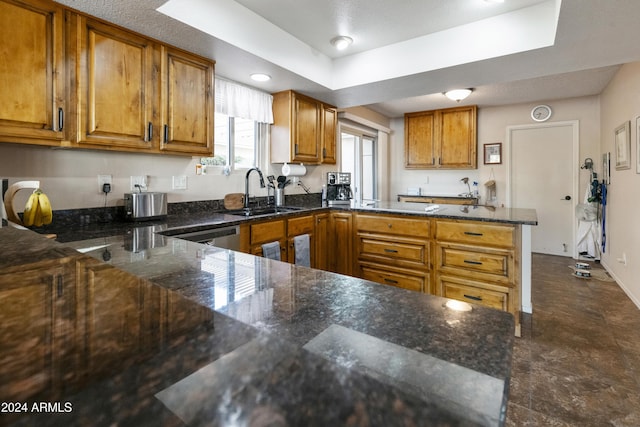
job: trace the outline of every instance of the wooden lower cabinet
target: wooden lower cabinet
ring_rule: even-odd
[[[249,231],[250,253],[259,256],[263,256],[262,245],[268,243],[277,241],[280,245],[281,255],[281,260],[285,262],[288,258],[287,253],[287,246],[286,223],[284,219],[251,224],[249,227]]]
[[[280,241],[283,260],[294,262],[293,236],[304,234],[310,234],[312,267],[347,275],[351,275],[382,284],[464,301],[510,312],[515,316],[516,335],[520,335],[520,225],[477,221],[416,217],[388,214],[355,212],[335,210],[304,216],[245,224],[241,228],[243,251],[262,256],[262,243]]]
[[[330,249],[333,253],[330,258],[330,271],[342,274],[349,275],[353,275],[353,257],[354,253],[353,238],[353,215],[349,212],[331,212],[330,216],[331,220],[331,226]]]
[[[508,311],[509,307],[509,292],[510,288],[500,285],[486,283],[453,276],[448,276],[438,275],[436,285],[440,295],[449,298],[465,301],[470,303],[479,304],[489,307],[501,310]]]
[[[304,235],[309,235],[309,262],[311,267],[315,267],[315,236],[314,232],[315,228],[315,219],[313,215],[293,218],[287,220],[287,258],[288,262],[294,264],[296,257],[295,243],[294,241],[296,237]]]
[[[368,280],[383,284],[411,290],[419,292],[427,292],[429,288],[429,273],[418,274],[410,270],[397,269],[381,264],[371,264],[364,262],[359,262],[359,277]]]
[[[315,239],[315,255],[314,268],[328,271],[330,267],[330,256],[332,249],[329,244],[330,226],[330,214],[327,212],[315,214],[315,227],[314,231]]]
[[[355,223],[356,239],[357,275],[368,280],[421,292],[431,293],[430,278],[430,218],[412,218],[396,216],[385,214],[367,214],[357,213]]]
[[[516,327],[516,335],[520,336],[520,249],[521,245],[519,225],[443,219],[437,219],[435,223],[434,264],[435,292],[439,295],[506,311],[514,315]]]

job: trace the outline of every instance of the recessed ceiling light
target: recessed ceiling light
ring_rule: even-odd
[[[263,73],[253,73],[255,74],[251,74],[251,79],[255,81],[262,82],[269,81],[271,78],[272,77],[268,75]]]
[[[444,93],[445,96],[454,101],[459,102],[469,96],[473,90],[474,89],[453,89],[455,90],[450,90]]]
[[[504,3],[505,0],[483,0],[487,3]]]
[[[353,39],[349,37],[345,36],[338,36],[333,38],[330,42],[335,48],[339,50],[343,50],[353,43]]]

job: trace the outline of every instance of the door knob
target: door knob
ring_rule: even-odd
[[[570,200],[572,199],[571,196],[567,195],[562,199],[560,200]]]

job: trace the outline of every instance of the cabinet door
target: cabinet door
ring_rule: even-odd
[[[74,377],[76,368],[65,354],[73,352],[74,326],[73,270],[66,264],[47,263],[39,267],[29,268],[19,273],[0,274],[0,320],[2,339],[0,354],[0,397],[1,401],[23,401],[39,395],[46,395],[60,391],[64,383]]]
[[[450,169],[458,168],[465,169],[476,168],[477,164],[476,148],[477,144],[476,137],[476,106],[471,106],[444,110],[440,110],[439,131],[439,167]]]
[[[65,67],[63,44],[63,10],[52,2],[35,0],[30,1],[30,6],[10,0],[0,0],[0,34],[2,57],[0,65],[0,142],[16,142],[49,145],[57,145],[65,138],[63,134],[65,98],[64,89]]]
[[[315,268],[327,271],[330,271],[329,254],[329,250],[330,246],[328,241],[330,228],[329,219],[329,213],[315,214],[315,228],[314,232],[315,238],[315,264],[311,264]]]
[[[322,163],[327,164],[336,164],[336,142],[337,120],[337,109],[323,104],[322,136]]]
[[[436,142],[435,144],[436,130],[436,111],[427,111],[425,112],[409,113],[405,115],[405,167],[418,169],[423,168],[431,168],[436,167],[437,163]]]
[[[159,76],[154,65],[155,46],[149,40],[78,15],[79,29],[79,50],[77,54],[78,68],[78,127],[77,142],[81,145],[96,145],[101,147],[130,148],[150,150],[158,147],[151,142],[158,131],[154,127],[154,113],[158,107],[154,100],[158,99]]]
[[[309,244],[310,266],[314,265],[315,246],[314,231],[314,216],[310,215],[308,216],[304,216],[293,218],[287,220],[288,251],[288,263],[295,263],[295,250],[294,237],[307,234],[309,235]]]
[[[214,79],[214,64],[177,50],[163,47],[162,62],[163,60],[162,109],[161,150],[188,154],[213,155],[214,103],[213,89]]]
[[[294,105],[295,118],[293,122],[294,129],[293,136],[293,156],[292,161],[310,163],[319,163],[321,159],[319,151],[320,147],[321,115],[321,104],[312,99],[295,94]]]
[[[85,352],[87,358],[86,363],[87,372],[102,371],[111,367],[120,367],[123,362],[139,352],[141,343],[141,327],[143,316],[143,302],[141,296],[140,279],[106,264],[95,264],[90,261],[79,266],[84,273],[80,275],[85,281],[82,286],[86,288],[86,294],[83,299],[86,303],[84,320],[86,345]]]
[[[352,275],[353,267],[353,219],[351,213],[345,213],[335,212],[331,214],[331,220],[332,236],[331,249],[333,253],[331,260],[331,271],[342,274]]]

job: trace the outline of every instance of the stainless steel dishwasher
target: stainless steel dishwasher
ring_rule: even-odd
[[[173,237],[183,239],[227,249],[239,251],[240,249],[240,239],[239,226],[231,226],[193,232],[170,236]]]

